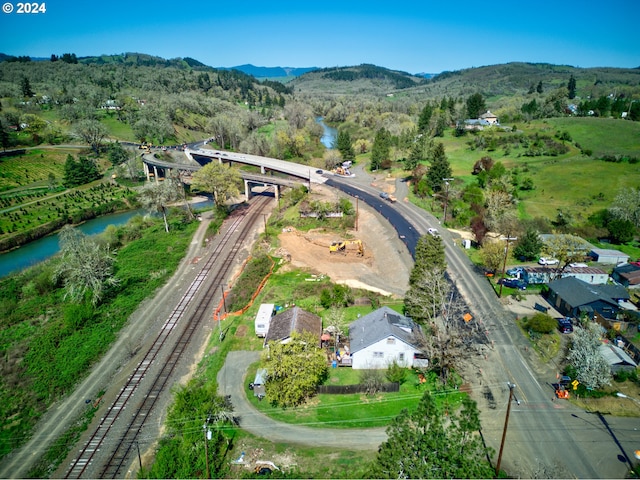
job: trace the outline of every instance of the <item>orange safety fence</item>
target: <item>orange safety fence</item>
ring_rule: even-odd
[[[217,307],[214,311],[213,316],[214,321],[221,321],[225,319],[229,316],[236,316],[244,314],[252,305],[258,295],[272,274],[275,266],[275,263],[271,257],[269,257],[272,263],[269,273],[265,276],[255,291],[247,305],[246,305],[240,310],[233,312],[226,312],[220,317],[220,311],[224,305],[225,300],[230,292],[231,291],[223,291],[223,297]],[[241,275],[249,261],[253,257],[249,256],[245,261],[237,275],[231,280],[230,284],[233,284],[237,278]]]

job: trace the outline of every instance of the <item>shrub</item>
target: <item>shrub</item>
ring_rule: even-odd
[[[531,319],[527,320],[526,325],[528,329],[538,333],[550,333],[554,331],[557,325],[557,321],[549,315],[542,313],[536,313]]]
[[[407,369],[397,363],[395,359],[388,365],[385,375],[386,379],[390,382],[395,383],[402,384],[406,381],[407,373]]]

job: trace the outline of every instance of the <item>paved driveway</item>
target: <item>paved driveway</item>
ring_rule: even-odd
[[[260,352],[248,351],[233,351],[228,354],[224,365],[217,377],[220,395],[230,395],[235,414],[240,417],[240,426],[252,434],[276,442],[295,443],[308,446],[349,448],[355,450],[377,450],[378,446],[387,438],[384,428],[358,429],[334,429],[312,428],[299,425],[292,425],[275,421],[254,409],[247,399],[245,393],[245,386],[250,382],[246,377],[246,372],[249,365],[259,360]]]

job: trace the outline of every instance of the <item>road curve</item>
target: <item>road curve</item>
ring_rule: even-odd
[[[248,384],[246,373],[249,365],[259,360],[260,356],[260,351],[231,351],[227,356],[224,366],[219,372],[217,377],[219,395],[229,395],[234,408],[234,414],[240,418],[240,427],[252,434],[275,442],[292,443],[316,447],[338,447],[356,450],[376,450],[381,443],[387,439],[385,428],[357,429],[338,429],[312,428],[300,425],[288,424],[276,421],[256,410],[246,398],[244,385]]]

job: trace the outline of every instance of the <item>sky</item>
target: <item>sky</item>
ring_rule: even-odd
[[[47,0],[39,3],[39,13],[18,13],[21,4],[14,0],[0,0],[0,53],[48,58],[52,54],[75,53],[78,57],[131,52],[151,54],[165,58],[191,57],[213,67],[230,67],[245,64],[273,67],[327,67],[356,65],[367,63],[411,73],[436,73],[517,61],[569,65],[579,67],[640,67],[640,46],[634,26],[640,16],[640,0],[575,0],[570,2],[554,0],[473,0],[381,2],[377,0],[312,1],[238,0]]]

